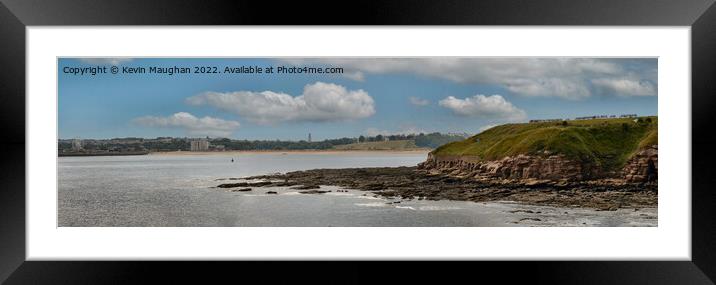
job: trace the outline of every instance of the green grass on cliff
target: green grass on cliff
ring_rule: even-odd
[[[658,117],[642,117],[636,122],[632,119],[610,119],[578,120],[566,121],[566,124],[554,122],[544,123],[508,124],[491,128],[465,140],[446,144],[438,148],[432,153],[436,156],[459,155],[477,156],[481,160],[493,160],[518,154],[539,155],[545,155],[543,151],[548,151],[554,154],[563,154],[568,157],[584,162],[593,163],[609,170],[621,168],[629,158],[638,150],[658,143]]]

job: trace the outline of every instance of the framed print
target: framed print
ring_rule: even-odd
[[[679,283],[711,284],[716,273],[711,189],[710,112],[713,89],[716,9],[712,2],[640,1],[591,4],[587,2],[411,3],[359,3],[336,14],[319,13],[314,5],[287,4],[288,15],[274,14],[265,3],[243,2],[226,5],[113,3],[3,1],[0,16],[2,37],[3,145],[8,152],[3,164],[2,249],[1,278],[9,283],[76,283],[133,282],[198,269],[227,274],[239,265],[246,273],[270,266],[287,273],[274,277],[290,281],[305,270],[298,265],[250,262],[190,263],[173,261],[253,261],[310,260],[309,269],[317,266],[353,282],[367,280],[372,263],[320,262],[359,260],[446,260],[481,261],[471,266],[495,277],[500,270],[520,270],[520,277],[552,283]],[[419,272],[453,264],[409,263]]]

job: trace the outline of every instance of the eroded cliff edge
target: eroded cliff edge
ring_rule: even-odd
[[[486,181],[491,180],[532,181],[537,180],[560,181],[573,181],[608,180],[614,183],[657,183],[658,165],[658,122],[656,117],[642,117],[634,119],[605,119],[541,123],[511,124],[495,127],[462,141],[445,145],[430,153],[426,161],[420,164],[418,168],[434,174],[446,174],[452,176]]]

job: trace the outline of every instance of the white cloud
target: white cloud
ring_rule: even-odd
[[[449,109],[455,114],[461,116],[477,117],[499,119],[510,121],[520,121],[525,120],[527,116],[525,111],[516,107],[511,103],[505,100],[502,96],[498,95],[484,96],[486,95],[474,95],[476,96],[460,99],[451,96],[439,101],[439,105]]]
[[[191,105],[207,105],[242,116],[253,122],[261,124],[272,124],[289,121],[311,121],[316,122],[341,121],[365,118],[371,116],[375,113],[374,100],[367,92],[361,89],[357,90],[348,90],[342,86],[329,83],[317,82],[305,86],[302,94],[295,97],[285,93],[270,91],[255,92],[251,91],[240,91],[223,93],[217,92],[207,92],[187,98],[186,102]]]
[[[429,105],[430,102],[426,99],[424,99],[416,97],[410,97],[409,99],[411,104],[418,106],[425,106]]]
[[[230,121],[206,116],[202,118],[198,118],[189,113],[183,112],[179,112],[170,116],[164,117],[146,116],[137,118],[133,120],[134,123],[149,127],[168,128],[179,128],[185,130],[189,136],[194,136],[227,137],[240,126],[240,123],[235,121]]]
[[[655,68],[642,66],[644,62],[630,63],[626,60],[585,58],[468,58],[434,57],[432,58],[376,58],[366,59],[344,58],[300,59],[281,59],[289,64],[302,65],[317,63],[344,68],[348,72],[358,72],[379,74],[394,73],[410,73],[462,83],[492,84],[499,85],[518,95],[529,96],[561,97],[567,99],[582,99],[595,94],[592,78],[625,78],[636,75],[638,80],[646,81],[653,85],[657,82],[656,73],[651,71]],[[633,93],[623,93],[628,96]]]
[[[343,76],[352,80],[361,82],[365,81],[364,74],[364,73],[359,71],[356,71],[352,72],[347,72],[343,74]]]
[[[80,58],[79,60],[85,63],[91,64],[104,65],[119,65],[123,63],[132,61],[134,59],[130,58]]]
[[[592,83],[596,86],[606,89],[606,91],[619,96],[655,96],[657,93],[656,86],[652,83],[648,81],[623,78],[601,78],[592,80]]]
[[[522,78],[516,79],[505,80],[503,84],[509,90],[517,94],[528,96],[552,96],[561,97],[567,99],[580,99],[588,97],[592,94],[591,93],[587,86],[577,81],[569,79],[555,78],[531,79]]]

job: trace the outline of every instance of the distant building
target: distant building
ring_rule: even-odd
[[[470,137],[471,135],[465,132],[448,132],[447,135],[452,136],[460,136],[466,138]]]
[[[209,149],[210,144],[208,140],[204,139],[196,139],[198,140],[194,140],[190,141],[190,151],[208,151]]]
[[[530,120],[529,123],[535,123],[552,122],[560,122],[565,120],[563,119],[532,119],[534,120]]]
[[[594,116],[576,117],[575,120],[584,120],[599,119],[616,118],[616,115],[596,115]],[[637,114],[623,114],[618,116],[620,117],[618,118],[636,118],[637,116]]]
[[[600,119],[617,118],[617,115],[595,115],[593,116],[589,116],[577,117],[573,120],[587,120]],[[558,122],[569,120],[567,119],[533,119],[528,122],[533,123],[556,122]],[[618,116],[618,118],[636,118],[638,114],[623,114]]]
[[[81,139],[73,139],[72,142],[72,150],[75,151],[81,151],[83,148],[83,143]]]
[[[313,141],[312,140],[311,133],[308,133],[308,141],[309,143]]]
[[[172,137],[157,137],[156,140],[157,142],[166,143],[170,143],[174,140],[173,139]]]

